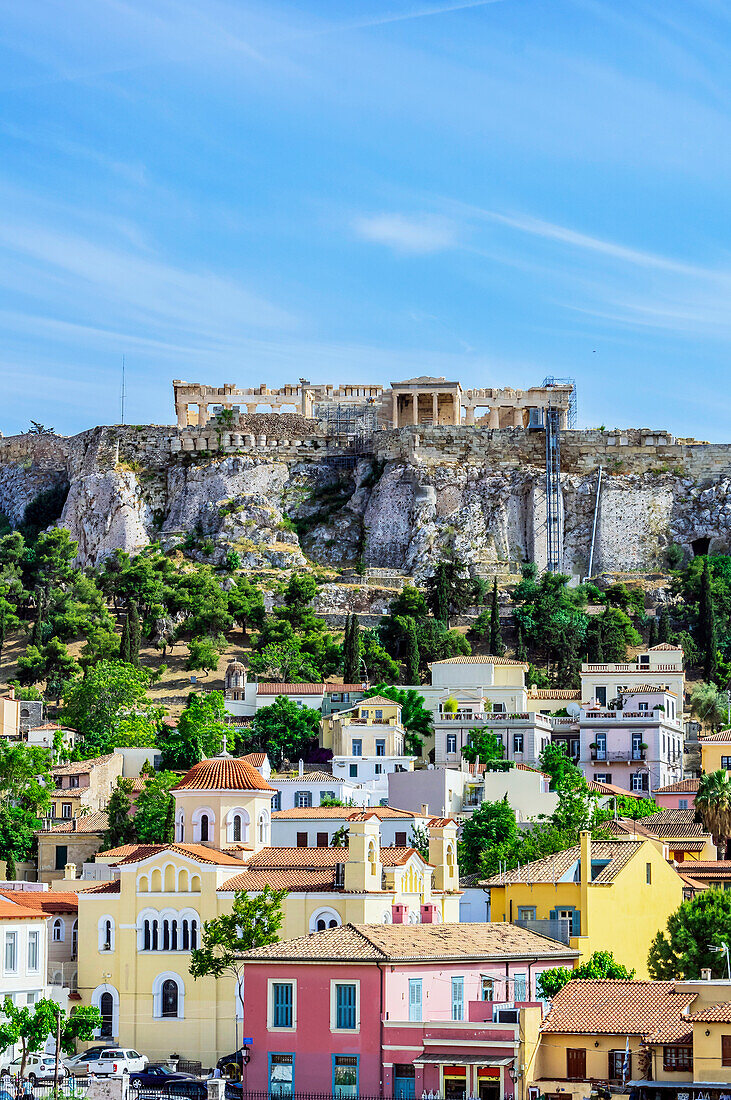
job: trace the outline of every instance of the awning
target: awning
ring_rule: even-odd
[[[458,1056],[451,1051],[439,1054],[429,1053],[422,1053],[413,1060],[414,1065],[434,1064],[461,1065],[478,1065],[486,1067],[501,1067],[513,1064],[514,1056],[500,1057],[488,1055],[462,1055]]]

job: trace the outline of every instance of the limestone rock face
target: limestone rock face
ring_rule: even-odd
[[[81,564],[96,564],[119,548],[133,554],[149,544],[152,524],[152,509],[143,496],[135,473],[124,469],[105,472],[84,474],[72,482],[59,524],[67,528],[79,544],[78,559]]]

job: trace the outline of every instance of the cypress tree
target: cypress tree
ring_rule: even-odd
[[[171,844],[175,841],[174,816],[174,798],[169,795],[169,799],[163,829],[162,843]]]
[[[346,683],[354,683],[359,680],[360,650],[359,627],[356,615],[351,613],[347,618],[343,645],[343,678]]]
[[[417,634],[415,621],[410,617],[406,637],[405,676],[407,684],[417,684],[420,682],[419,671],[419,662],[420,658]]]
[[[501,634],[498,595],[497,580],[495,577],[493,585],[490,618],[490,631],[489,654],[497,656],[503,656],[505,649]]]
[[[141,641],[141,628],[138,605],[135,600],[130,600],[128,620],[129,624],[129,662],[135,666],[139,666],[139,653]]]
[[[528,656],[526,647],[524,630],[520,621],[518,621],[516,627],[516,659],[520,661],[526,661]]]
[[[435,571],[434,580],[433,613],[435,618],[443,622],[448,625],[449,621],[449,585],[446,566],[443,562],[438,564]]]
[[[655,617],[650,619],[648,635],[648,648],[651,648],[657,644],[657,618]]]
[[[120,644],[120,652],[119,659],[123,662],[130,663],[130,620],[129,612],[127,610],[122,628]]]
[[[354,612],[352,616],[351,635],[352,667],[353,677],[348,682],[355,683],[361,681],[360,663],[361,665],[361,650],[360,627],[357,615]]]
[[[699,610],[699,628],[701,647],[703,654],[704,680],[710,684],[716,677],[718,670],[717,637],[715,619],[715,611],[711,586],[711,580],[707,557],[703,566]]]
[[[658,616],[657,635],[657,640],[658,644],[669,642],[669,624],[667,610],[662,610]]]
[[[6,854],[6,881],[14,881],[16,877],[16,866],[15,855],[13,851],[9,850]]]
[[[37,602],[36,615],[31,634],[31,643],[37,646],[41,645],[43,641],[42,632],[43,618],[45,607],[45,594],[42,588],[38,587],[36,590],[36,598]]]

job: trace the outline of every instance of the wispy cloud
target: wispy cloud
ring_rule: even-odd
[[[505,0],[455,0],[451,3],[424,6],[403,11],[368,17],[347,24],[343,24],[337,29],[361,29],[417,19],[432,17],[502,2]]]
[[[457,240],[457,230],[455,224],[444,218],[429,216],[407,216],[399,214],[383,213],[359,217],[354,220],[353,227],[357,235],[366,240],[389,247],[399,253],[422,254],[438,252],[453,247]]]

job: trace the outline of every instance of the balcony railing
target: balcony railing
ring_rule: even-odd
[[[54,987],[67,988],[72,992],[77,992],[78,984],[78,966],[76,962],[55,962],[49,961],[47,971],[47,984]]]
[[[645,761],[647,754],[646,750],[628,749],[623,750],[611,751],[596,749],[590,749],[592,761],[607,762],[620,762]]]
[[[571,937],[571,921],[567,919],[526,919],[524,920],[513,920],[512,923],[517,926],[558,941],[568,945]]]

